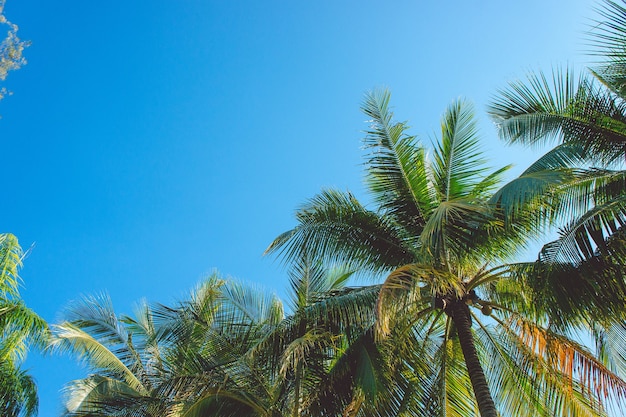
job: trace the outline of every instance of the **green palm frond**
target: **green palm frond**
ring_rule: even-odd
[[[231,390],[219,388],[211,388],[205,390],[203,397],[193,403],[180,413],[180,417],[202,417],[208,415],[217,415],[227,417],[235,417],[239,416],[246,417],[273,417],[272,410],[262,406],[254,399],[249,398],[245,392],[240,392],[236,390]]]
[[[626,83],[626,48],[623,47],[626,45],[626,8],[622,5],[614,1],[604,1],[602,6],[598,8],[598,12],[604,20],[596,22],[596,24],[590,32],[590,43],[593,48],[592,54],[601,58],[601,61],[598,67],[593,73],[599,79],[613,92],[623,98],[625,97],[624,92],[624,87]]]
[[[586,260],[590,259],[595,255],[597,250],[604,251],[608,237],[618,231],[626,222],[626,194],[603,204],[597,205],[565,227],[560,230],[558,239],[545,245],[541,250],[540,258],[543,262],[550,263],[568,262],[577,265]]]
[[[624,275],[618,271],[623,270],[622,266],[615,268],[606,268],[602,258],[598,259],[594,258],[576,267],[568,263],[547,264],[539,261],[535,262],[514,264],[510,266],[512,279],[519,280],[528,291],[533,308],[530,312],[540,313],[549,318],[553,326],[562,329],[594,321],[609,322],[621,319],[624,315],[622,306],[626,297],[626,289],[624,283]]]
[[[280,362],[280,368],[279,373],[285,377],[287,373],[305,365],[312,356],[312,351],[324,351],[331,348],[334,344],[334,340],[339,337],[330,332],[317,328],[313,328],[289,343],[283,352]]]
[[[9,233],[0,233],[0,294],[3,294],[3,297],[17,296],[18,292],[19,278],[18,271],[22,264],[22,259],[23,253],[16,237]]]
[[[615,163],[623,160],[624,146],[626,139],[626,109],[623,102],[597,85],[590,76],[582,75],[577,77],[568,70],[561,72],[556,69],[550,81],[544,73],[531,74],[526,82],[515,82],[510,84],[508,89],[499,91],[498,96],[490,106],[489,112],[497,124],[501,138],[511,143],[536,144],[546,140],[555,139],[579,144],[584,147],[590,161],[602,161],[606,163]]]
[[[490,203],[496,205],[504,214],[506,224],[527,223],[530,230],[536,232],[540,232],[555,221],[556,217],[560,212],[558,208],[558,190],[575,179],[574,171],[569,167],[579,165],[582,161],[584,151],[582,147],[574,144],[566,143],[557,146],[537,160],[518,177],[507,183],[491,196]]]
[[[116,415],[114,411],[118,410],[118,413],[123,410],[129,415],[132,415],[130,410],[141,403],[142,395],[123,382],[112,378],[99,375],[92,375],[84,379],[71,381],[64,389],[65,409],[62,415],[65,417],[94,416]],[[102,412],[104,408],[107,412]]]
[[[442,264],[457,263],[461,265],[468,261],[481,262],[483,253],[480,243],[491,233],[489,229],[497,226],[497,220],[492,215],[492,209],[483,201],[467,198],[458,198],[458,199],[442,202],[433,212],[426,224],[423,231],[419,237],[419,243],[422,259],[426,260],[430,259],[436,264]]]
[[[549,139],[559,133],[568,107],[575,96],[578,85],[586,85],[590,83],[589,78],[581,75],[577,78],[571,71],[567,70],[562,72],[557,70],[553,72],[551,81],[544,73],[530,73],[526,82],[511,82],[507,88],[497,91],[497,96],[487,110],[498,126],[501,138],[513,143],[518,142],[526,144],[534,144],[545,138]]]
[[[520,360],[520,354],[516,346],[512,345],[509,340],[505,338],[491,326],[484,324],[475,314],[473,318],[479,327],[475,334],[478,349],[489,361],[490,365],[485,369],[495,401],[501,414],[522,417],[530,417],[538,415],[550,415],[541,399],[541,388],[535,381],[535,375],[527,369],[529,364]],[[534,375],[530,379],[529,375]]]
[[[597,326],[593,329],[594,333],[594,339],[596,342],[596,350],[598,357],[607,367],[610,370],[623,378],[626,376],[626,326],[622,323],[617,323],[607,328]]]
[[[142,359],[133,343],[131,335],[125,325],[116,315],[109,297],[105,294],[95,297],[85,297],[79,302],[73,304],[65,313],[65,321],[52,327],[53,336],[48,347],[52,350],[72,352],[92,367],[109,376],[120,378],[133,389],[142,393],[147,392],[146,381],[144,377],[146,373]]]
[[[28,308],[20,297],[19,290],[20,278],[18,274],[24,255],[16,237],[9,233],[0,233],[0,414],[8,416],[21,417],[28,417],[36,415],[38,406],[37,387],[32,377],[25,371],[19,368],[30,347],[44,348],[48,338],[48,324],[32,310]]]
[[[274,326],[283,318],[284,314],[282,304],[274,294],[269,294],[257,288],[242,284],[231,279],[226,282],[221,288],[220,305],[218,312],[218,320],[223,324],[227,323],[236,326],[243,324],[250,324],[258,326],[267,325]]]
[[[13,363],[18,363],[24,360],[29,346],[34,346],[40,348],[44,348],[48,335],[48,324],[32,310],[26,306],[22,300],[12,300],[8,301],[0,300],[0,329],[2,329],[2,334],[0,334],[0,362],[9,361]]]
[[[37,415],[38,405],[37,387],[33,378],[24,371],[16,367],[10,362],[2,361],[0,364],[0,412],[3,416],[20,417],[29,417]]]
[[[119,377],[133,389],[139,392],[146,392],[146,388],[130,368],[124,361],[117,356],[118,350],[113,349],[97,339],[85,330],[73,323],[69,322],[53,326],[53,338],[50,345],[50,349],[62,351],[70,351],[99,371],[112,375],[114,377]],[[123,356],[127,356],[127,352],[120,351]]]
[[[410,262],[413,258],[411,250],[402,238],[398,227],[383,216],[368,210],[360,204],[352,194],[327,189],[311,200],[296,213],[298,226],[276,238],[265,252],[279,254],[285,259],[293,260],[299,257],[304,249],[317,259],[323,259],[331,264],[342,264],[354,269],[365,268],[373,273],[390,271],[389,265],[400,265]]]
[[[343,288],[348,279],[353,275],[354,271],[345,267],[337,267],[331,268],[323,266],[320,261],[315,261],[305,253],[301,257],[293,261],[289,274],[289,281],[291,289],[290,307],[293,312],[297,311],[308,306],[325,293]]]
[[[349,339],[358,337],[373,326],[376,319],[376,305],[380,289],[379,285],[353,288],[349,287],[334,290],[318,295],[315,302],[299,310],[279,323],[273,330],[264,337],[263,342],[254,348],[262,351],[271,352],[275,358],[280,357],[287,348],[288,344],[310,330],[317,329],[316,331],[329,331],[333,334],[342,335]]]
[[[468,196],[475,187],[486,175],[485,161],[479,146],[479,138],[473,108],[466,102],[458,101],[450,105],[443,116],[440,141],[436,141],[432,167],[435,188],[438,194],[438,201],[443,203]]]
[[[430,382],[429,393],[425,406],[431,416],[452,416],[459,417],[471,415],[479,415],[463,356],[460,347],[447,331],[444,337],[440,341],[432,359],[434,367],[433,377]],[[452,324],[449,318],[447,328],[451,328]]]
[[[389,109],[390,94],[385,90],[368,93],[362,107],[363,113],[370,118],[371,126],[364,139],[365,148],[369,151],[366,164],[368,185],[376,201],[380,203],[382,210],[396,217],[408,227],[413,227],[415,233],[419,233],[420,227],[435,205],[437,196],[428,179],[425,150],[417,145],[416,138],[405,133],[408,127],[404,124],[393,121],[393,114]]]

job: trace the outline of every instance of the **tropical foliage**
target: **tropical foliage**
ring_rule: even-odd
[[[583,151],[579,147],[560,147],[545,155],[516,179],[497,189],[506,167],[493,171],[485,169],[471,107],[461,101],[453,104],[443,117],[441,135],[431,158],[415,137],[408,134],[406,124],[393,121],[388,92],[375,92],[367,96],[362,109],[372,122],[365,139],[367,182],[376,210],[367,209],[351,193],[328,190],[310,200],[297,213],[297,226],[277,238],[268,250],[289,260],[298,259],[304,252],[321,261],[347,264],[359,270],[386,277],[378,301],[378,328],[381,336],[399,337],[394,344],[403,362],[400,366],[402,377],[411,383],[411,389],[395,399],[411,415],[529,415],[601,415],[608,391],[621,398],[626,392],[626,385],[581,345],[569,340],[563,330],[551,327],[545,310],[532,299],[534,292],[520,276],[525,270],[516,264],[506,264],[530,238],[539,236],[558,216],[558,212],[569,200],[562,191],[579,178],[567,165]]]
[[[372,202],[365,206],[352,193],[326,189],[298,209],[296,226],[275,239],[267,250],[290,264],[289,314],[277,298],[214,274],[174,307],[141,304],[133,317],[116,315],[108,296],[87,297],[66,312],[66,320],[54,327],[53,349],[75,353],[94,373],[67,385],[64,416],[345,416],[604,416],[613,406],[623,413],[626,396],[625,304],[626,219],[626,6],[608,0],[601,11],[606,19],[594,31],[596,51],[603,61],[590,73],[577,76],[571,70],[556,70],[551,77],[539,73],[502,91],[489,110],[504,140],[533,146],[554,140],[557,145],[512,181],[502,184],[508,167],[493,170],[486,167],[471,106],[461,100],[450,105],[441,122],[441,134],[430,149],[409,133],[407,123],[394,121],[386,90],[368,94],[362,108],[371,122],[364,139],[366,178]],[[541,238],[557,227],[559,238],[545,245],[535,263],[512,262],[531,240]],[[345,286],[352,273],[380,280],[380,284],[358,287]],[[593,351],[575,338],[590,336],[597,343]],[[1,380],[12,381],[21,378],[19,371]]]
[[[8,233],[0,234],[0,413],[5,416],[17,417],[35,415],[38,407],[37,389],[34,381],[28,373],[20,368],[30,345],[44,346],[47,326],[45,322],[26,306],[19,296],[19,289],[20,279],[18,274],[22,261],[23,253],[16,237]]]
[[[317,266],[302,263],[293,270],[291,306],[294,313],[284,318],[282,304],[274,297],[214,275],[192,292],[189,298],[174,307],[141,305],[134,317],[117,317],[107,296],[86,298],[67,311],[65,321],[54,327],[53,347],[58,350],[72,352],[84,360],[93,372],[89,377],[71,382],[66,389],[65,416],[200,416],[204,415],[247,416],[339,415],[374,392],[372,373],[377,372],[367,355],[373,351],[373,328],[378,287],[344,288],[349,273],[340,269],[325,272]],[[356,319],[351,321],[343,315],[351,311]],[[360,368],[360,374],[351,371]]]
[[[578,181],[570,184],[567,192],[569,196],[561,217],[562,222],[557,240],[545,245],[535,266],[536,272],[532,284],[537,291],[537,300],[550,309],[554,320],[568,322],[575,320],[585,323],[601,321],[606,325],[624,322],[626,291],[626,253],[624,244],[626,213],[626,109],[626,3],[606,1],[600,11],[604,20],[598,23],[591,32],[591,42],[599,62],[595,69],[579,75],[568,69],[555,69],[551,77],[541,73],[531,74],[527,80],[514,82],[500,92],[489,110],[498,127],[501,138],[511,143],[534,145],[556,143],[558,147],[571,147],[583,149],[581,155],[569,164],[577,170]]]

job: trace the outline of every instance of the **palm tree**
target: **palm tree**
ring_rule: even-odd
[[[94,373],[86,378],[68,383],[65,416],[113,416],[117,415],[164,416],[194,415],[188,410],[189,405],[211,393],[228,398],[239,405],[236,412],[255,407],[233,388],[233,381],[249,371],[240,358],[281,314],[280,306],[273,297],[258,297],[253,291],[243,291],[241,286],[224,281],[214,274],[191,293],[189,298],[173,308],[161,305],[152,307],[143,302],[138,308],[134,318],[116,315],[110,300],[106,295],[86,298],[72,306],[65,314],[65,321],[53,327],[54,338],[51,344],[52,349],[74,353],[88,364]],[[228,404],[220,411],[228,416]]]
[[[214,275],[193,291],[188,298],[174,307],[141,305],[134,318],[116,315],[108,296],[88,297],[73,305],[65,314],[65,321],[53,327],[55,337],[50,345],[52,349],[74,353],[88,364],[94,374],[67,384],[65,416],[130,415],[152,416],[159,415],[192,417],[210,414],[245,416],[265,416],[342,415],[386,388],[381,386],[384,363],[372,361],[372,357],[382,357],[374,340],[374,327],[379,285],[355,288],[344,287],[351,272],[341,268],[325,269],[302,258],[290,271],[290,315],[284,318],[282,304],[274,297]]]
[[[20,366],[25,358],[29,346],[34,345],[42,348],[45,342],[47,327],[46,323],[30,309],[25,304],[19,297],[19,287],[20,280],[18,273],[23,257],[23,253],[16,237],[11,234],[5,233],[0,235],[0,411],[7,416],[31,416],[37,413],[38,402],[36,385],[34,381]]]
[[[338,268],[328,272],[304,261],[291,270],[291,315],[284,318],[282,304],[274,297],[214,275],[193,291],[188,299],[174,307],[141,305],[134,318],[116,316],[109,298],[104,296],[86,298],[66,312],[66,321],[54,327],[53,348],[74,353],[86,362],[94,372],[90,377],[68,383],[65,416],[125,415],[194,417],[210,414],[245,416],[335,415],[371,393],[372,387],[366,384],[367,376],[377,372],[372,363],[360,360],[365,346],[374,353],[372,332],[379,286],[354,289],[343,287],[350,272]],[[357,366],[362,376],[353,377],[351,372]],[[348,313],[356,318],[348,321]],[[349,332],[343,323],[350,323]]]
[[[592,31],[591,42],[601,62],[596,69],[577,76],[570,70],[555,70],[551,78],[541,73],[530,75],[528,81],[511,83],[509,87],[500,91],[489,110],[498,127],[501,138],[512,144],[537,145],[557,142],[561,146],[574,146],[583,149],[583,158],[577,160],[574,166],[580,169],[578,181],[570,189],[569,210],[559,231],[558,239],[545,245],[536,264],[544,278],[535,280],[545,304],[553,307],[553,318],[565,311],[571,311],[570,318],[582,316],[584,321],[623,322],[626,312],[622,307],[626,292],[624,237],[626,220],[626,171],[624,165],[626,154],[626,10],[623,2],[606,1],[599,11],[603,18]]]
[[[491,172],[484,167],[471,108],[464,102],[453,103],[442,120],[442,135],[430,159],[414,137],[406,134],[407,124],[394,122],[388,107],[390,95],[386,92],[374,92],[367,96],[362,109],[372,122],[365,139],[367,183],[377,210],[368,210],[350,193],[328,190],[313,198],[298,211],[296,227],[276,238],[267,251],[293,261],[306,252],[323,261],[344,264],[371,274],[386,276],[379,298],[379,331],[394,340],[389,349],[403,356],[400,373],[413,384],[400,399],[398,414],[497,416],[499,411],[504,415],[602,415],[602,391],[595,390],[596,383],[623,396],[626,385],[608,370],[583,347],[550,327],[543,310],[533,306],[530,289],[517,276],[521,268],[505,263],[532,237],[537,237],[554,217],[560,201],[558,189],[576,178],[573,172],[563,167],[578,153],[569,148],[558,148],[544,156],[515,180],[495,190],[507,167]]]

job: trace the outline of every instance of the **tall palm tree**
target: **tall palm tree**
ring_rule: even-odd
[[[626,296],[626,253],[623,246],[626,220],[626,121],[626,2],[605,1],[599,10],[602,18],[591,32],[591,43],[600,62],[595,69],[577,76],[573,71],[556,69],[551,77],[541,73],[531,74],[526,81],[513,83],[499,92],[488,110],[498,126],[501,138],[512,144],[536,145],[556,143],[560,146],[573,146],[583,148],[584,158],[578,159],[574,166],[580,169],[578,181],[569,189],[570,201],[557,240],[544,246],[536,265],[547,279],[537,279],[545,304],[553,306],[556,311],[571,311],[572,315],[587,316],[584,320],[594,319],[622,323],[626,316],[626,310],[621,307]]]
[[[18,273],[22,263],[23,253],[16,237],[11,234],[5,233],[0,235],[0,413],[7,416],[29,416],[36,415],[38,406],[37,389],[34,380],[20,367],[30,346],[43,347],[46,337],[47,325],[39,316],[26,306],[19,296],[19,289],[20,279]]]
[[[497,416],[499,411],[504,415],[602,415],[602,391],[594,390],[595,384],[604,384],[603,388],[623,395],[626,385],[582,347],[550,327],[542,310],[534,307],[529,297],[532,293],[522,280],[516,279],[519,268],[505,263],[532,237],[537,237],[553,218],[560,202],[559,187],[575,178],[574,173],[563,167],[578,154],[571,149],[559,148],[547,154],[511,183],[496,189],[507,167],[491,172],[484,167],[471,107],[462,102],[454,103],[443,116],[441,137],[430,160],[414,136],[406,134],[407,124],[395,122],[388,107],[390,95],[386,92],[374,92],[367,96],[362,109],[372,124],[365,137],[367,182],[376,210],[368,210],[350,193],[328,190],[313,198],[298,211],[296,227],[276,238],[267,251],[293,261],[306,252],[324,261],[342,263],[371,274],[386,276],[379,298],[379,331],[395,340],[391,349],[403,355],[405,379],[412,381],[412,390],[402,397],[398,414]]]

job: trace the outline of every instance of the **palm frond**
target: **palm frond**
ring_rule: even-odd
[[[37,415],[38,403],[37,388],[34,379],[23,370],[16,367],[10,362],[0,362],[0,413],[5,416],[18,417],[32,417]]]
[[[435,377],[432,381],[431,393],[426,404],[427,409],[432,416],[451,416],[460,417],[470,415],[478,415],[478,409],[474,398],[471,384],[460,347],[452,338],[443,337],[433,359],[436,364]],[[450,321],[448,327],[452,326]]]
[[[221,291],[220,307],[217,313],[218,319],[223,325],[227,323],[236,326],[243,324],[266,325],[276,325],[283,317],[283,309],[282,304],[274,294],[269,294],[258,288],[255,288],[249,285],[244,285],[231,279],[222,286]]]
[[[624,103],[597,86],[589,76],[581,75],[577,77],[568,70],[562,72],[557,69],[553,72],[551,81],[544,73],[530,74],[526,82],[512,82],[509,88],[498,92],[498,96],[488,110],[497,125],[501,138],[511,143],[536,144],[549,139],[580,144],[587,152],[590,161],[599,160],[609,163],[623,160],[624,146],[626,139],[626,123]]]
[[[435,188],[438,194],[438,201],[442,203],[468,196],[487,174],[484,158],[479,146],[478,133],[473,108],[467,102],[457,101],[448,107],[443,117],[441,125],[441,139],[434,145],[435,149],[432,167]]]
[[[490,364],[486,371],[490,378],[494,395],[497,399],[498,408],[503,415],[529,416],[544,415],[605,416],[600,401],[581,386],[576,375],[569,375],[561,370],[558,364],[549,358],[539,355],[536,350],[524,343],[523,337],[518,336],[518,329],[511,326],[512,320],[503,321],[496,318],[498,325],[497,329],[483,323],[474,315],[475,320],[481,325],[477,335],[478,349],[483,353]]]
[[[614,1],[604,1],[602,5],[597,10],[603,20],[595,22],[594,27],[590,30],[589,38],[592,49],[591,54],[600,57],[600,63],[593,73],[599,79],[613,92],[624,99],[624,87],[626,83],[626,44],[626,8],[622,5]]]
[[[581,385],[582,393],[587,392],[594,397],[602,404],[607,402],[610,398],[619,402],[624,406],[626,398],[626,382],[613,373],[583,346],[561,335],[524,320],[520,319],[510,325],[519,335],[521,342],[539,357],[543,358],[553,369],[557,369],[560,375],[571,384],[577,379]]]
[[[18,286],[20,281],[18,271],[22,264],[22,259],[23,253],[16,237],[9,233],[0,233],[0,293],[4,297],[16,296],[18,293]]]
[[[613,199],[603,204],[597,205],[559,231],[559,238],[545,245],[542,249],[540,258],[543,262],[552,263],[564,262],[578,265],[594,256],[597,250],[603,251],[606,247],[606,240],[626,224],[626,195]]]
[[[48,335],[48,324],[32,310],[26,306],[22,300],[9,300],[11,301],[0,300],[0,327],[1,331],[0,338],[0,361],[9,361],[13,363],[19,363],[24,359],[29,346],[44,348]]]
[[[63,413],[63,417],[95,416],[114,415],[115,410],[124,410],[128,415],[132,415],[131,412],[132,407],[130,403],[135,401],[140,402],[142,395],[123,382],[112,378],[99,375],[90,375],[88,378],[72,381],[64,387],[65,409]]]
[[[489,229],[497,225],[497,220],[493,217],[491,207],[482,201],[471,198],[458,198],[441,203],[433,212],[427,222],[422,233],[419,238],[420,255],[424,261],[431,259],[434,264],[444,264],[457,263],[461,265],[468,261],[478,262],[482,261],[483,249],[489,248],[480,244],[485,241],[486,235],[492,233]]]
[[[304,249],[316,259],[322,259],[331,264],[342,264],[354,269],[365,268],[374,273],[388,271],[394,266],[398,266],[411,261],[413,256],[398,227],[385,217],[368,210],[360,204],[352,194],[330,190],[326,190],[311,200],[297,212],[298,225],[293,229],[276,238],[265,253],[277,253],[287,260],[292,260],[300,257]]]
[[[73,352],[83,360],[88,362],[92,367],[106,373],[110,373],[126,382],[131,388],[139,392],[145,392],[146,390],[142,383],[132,371],[126,363],[117,356],[118,352],[112,349],[95,338],[85,330],[70,322],[64,322],[64,323],[52,326],[53,338],[50,345],[51,349],[56,350]],[[126,355],[122,350],[121,354]]]
[[[575,179],[574,171],[569,167],[580,165],[585,151],[580,145],[566,143],[557,146],[537,160],[518,177],[507,183],[490,197],[490,204],[495,205],[503,212],[506,225],[523,224],[527,226],[521,230],[526,233],[538,234],[554,223],[560,214],[559,205],[559,190],[568,185]]]
[[[436,196],[434,190],[428,180],[425,150],[417,144],[416,138],[405,133],[408,128],[405,124],[393,121],[393,114],[389,109],[389,91],[375,91],[368,94],[362,106],[362,110],[366,116],[370,117],[371,126],[364,139],[365,148],[370,152],[366,157],[367,181],[375,200],[380,203],[381,209],[395,217],[403,224],[418,234],[422,224],[436,203]]]
[[[622,323],[615,323],[607,328],[603,326],[594,328],[594,339],[596,342],[596,352],[599,358],[607,367],[610,370],[623,378],[626,376],[626,326]]]
[[[290,298],[290,306],[292,311],[295,312],[303,308],[316,301],[320,295],[332,291],[341,289],[347,281],[355,272],[347,267],[324,267],[321,262],[313,260],[313,258],[304,252],[301,257],[294,260],[289,271],[289,281],[291,289]]]

